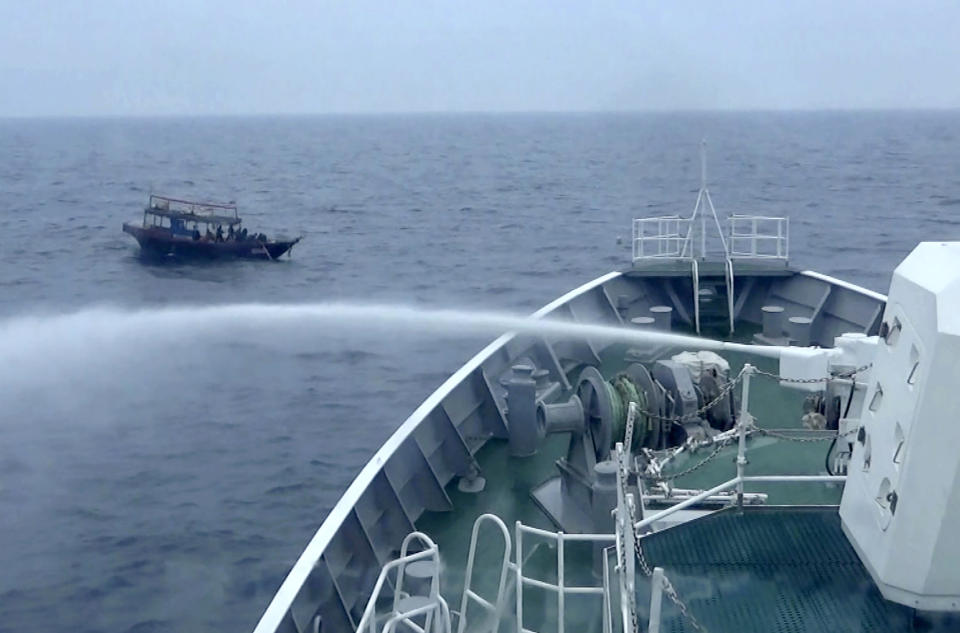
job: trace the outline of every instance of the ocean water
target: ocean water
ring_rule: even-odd
[[[367,458],[429,392],[490,338],[375,326],[368,330],[264,322],[238,329],[233,321],[193,327],[181,322],[119,328],[122,312],[167,306],[346,301],[529,312],[569,289],[627,263],[631,217],[690,212],[699,181],[698,142],[708,138],[710,189],[719,211],[790,216],[792,262],[884,292],[894,266],[921,240],[960,239],[960,112],[639,115],[489,115],[0,121],[0,631],[250,631],[300,551]],[[305,237],[289,261],[159,265],[143,261],[120,223],[137,220],[150,193],[237,201],[249,229]]]

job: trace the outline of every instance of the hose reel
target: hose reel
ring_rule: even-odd
[[[584,368],[575,384],[575,394],[566,402],[555,404],[538,403],[537,412],[538,437],[560,432],[571,432],[566,463],[584,475],[590,476],[596,463],[610,459],[612,446],[624,440],[629,402],[636,402],[640,411],[634,429],[633,450],[644,447],[659,448],[663,437],[662,426],[671,424],[660,419],[663,415],[663,401],[662,390],[643,365],[633,364],[608,382],[594,366]]]
[[[639,414],[635,422],[632,451],[643,447],[659,449],[663,413],[662,409],[663,393],[643,365],[633,364],[609,381],[605,380],[596,368],[588,367],[583,370],[577,383],[576,395],[583,405],[586,428],[590,431],[596,459],[601,461],[609,458],[611,449],[625,438],[627,413],[630,402],[637,402]]]

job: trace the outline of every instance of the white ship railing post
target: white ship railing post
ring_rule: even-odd
[[[564,633],[565,627],[565,595],[564,591],[565,587],[564,554],[564,533],[560,530],[557,534],[557,551],[558,569],[557,573],[558,583],[558,593],[557,597],[558,613],[558,633]]]
[[[754,368],[751,364],[746,363],[742,372],[743,378],[740,415],[738,421],[738,450],[736,462],[737,476],[737,506],[742,509],[743,503],[745,467],[747,463],[746,454],[746,434],[748,425],[750,421],[749,406],[749,395],[750,383]]]
[[[660,633],[662,602],[662,598],[664,586],[664,571],[662,567],[655,567],[653,571],[651,582],[651,597],[648,633]]]
[[[613,619],[611,598],[610,593],[610,580],[609,555],[610,546],[602,549],[602,564],[604,577],[603,588],[604,607],[603,620],[603,633],[612,633],[612,623]]]
[[[516,546],[515,550],[516,556],[516,606],[517,628],[517,633],[524,633],[523,620],[523,581],[522,566],[523,558],[521,522],[518,519],[515,524],[515,540]]]
[[[635,590],[635,534],[633,526],[633,495],[627,492],[627,451],[622,443],[617,442],[614,449],[617,466],[617,505],[614,511],[615,521],[615,541],[618,557],[620,600],[624,629],[636,620]],[[636,404],[631,403],[628,413],[628,421],[631,417],[630,412],[636,413]],[[628,422],[627,434],[632,436],[632,431]]]
[[[635,586],[636,576],[635,562],[636,542],[635,544],[636,535],[633,528],[631,518],[633,514],[631,511],[634,506],[633,497],[632,493],[627,493],[625,497],[626,509],[623,526],[624,533],[625,565],[626,586],[628,593],[630,609],[636,618],[635,596],[636,594]]]

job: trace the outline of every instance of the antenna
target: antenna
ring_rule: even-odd
[[[701,190],[706,189],[707,171],[707,164],[706,160],[707,146],[706,140],[702,138],[700,145],[701,174]]]
[[[707,141],[703,138],[700,143],[701,183],[693,213],[690,218],[690,227],[687,233],[687,240],[694,236],[695,219],[700,219],[700,248],[699,257],[705,260],[707,253],[707,239],[706,235],[708,222],[707,211],[712,216],[724,254],[725,259],[729,260],[729,251],[717,213],[707,188]],[[691,248],[691,255],[696,256],[695,249]]]

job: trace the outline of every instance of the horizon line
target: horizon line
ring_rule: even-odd
[[[921,107],[833,107],[811,108],[688,108],[666,109],[662,108],[603,110],[522,110],[449,110],[317,111],[284,111],[201,113],[180,112],[164,113],[115,113],[93,114],[88,113],[24,114],[0,114],[0,120],[105,120],[128,119],[231,119],[254,118],[385,117],[414,116],[544,116],[637,115],[743,114],[810,114],[881,113],[941,113],[960,112],[960,106],[925,106]]]

